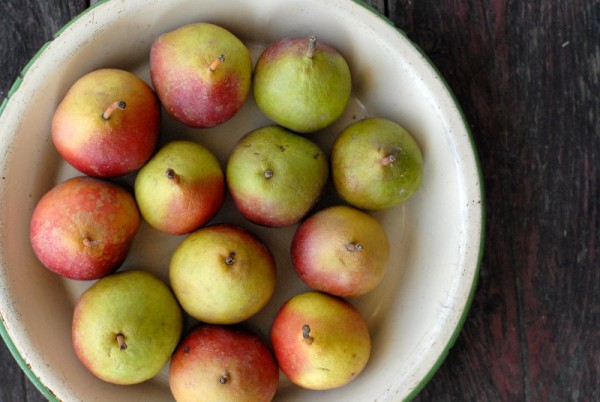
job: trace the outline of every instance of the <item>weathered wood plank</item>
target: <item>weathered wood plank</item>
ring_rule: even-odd
[[[515,72],[516,86],[512,96],[518,100],[513,128],[525,127],[521,149],[517,150],[518,165],[525,179],[520,180],[523,203],[516,203],[513,215],[525,217],[515,237],[516,255],[527,257],[518,263],[523,307],[521,317],[527,378],[527,400],[586,401],[600,400],[598,388],[600,381],[600,275],[598,255],[600,250],[599,202],[600,142],[600,1],[576,2],[518,2],[512,11],[515,15],[527,15],[531,21],[538,21],[520,34],[527,39],[510,48],[509,59]],[[511,33],[507,40],[517,40],[517,33]]]
[[[417,400],[430,401],[476,400],[481,401],[537,401],[598,400],[600,346],[599,285],[599,200],[598,180],[600,137],[600,41],[600,3],[596,1],[517,2],[505,1],[454,1],[420,2],[408,1],[388,2],[388,11],[393,21],[421,46],[444,75],[464,109],[479,150],[487,193],[487,243],[478,290],[473,308],[455,347],[446,362]]]

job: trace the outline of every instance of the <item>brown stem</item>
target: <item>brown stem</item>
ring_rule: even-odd
[[[170,180],[177,184],[179,184],[181,179],[180,180],[180,176],[171,168],[167,168],[165,172],[166,177]]]
[[[218,383],[224,385],[228,383],[230,378],[230,375],[227,373],[223,373],[218,379]]]
[[[308,324],[304,324],[302,328],[302,334],[304,339],[306,343],[311,344],[313,343],[314,339],[310,334],[311,329],[309,325]]]
[[[381,159],[381,163],[383,166],[387,166],[392,164],[398,159],[392,154],[390,154]]]
[[[269,179],[274,176],[272,175],[274,174],[272,170],[271,169],[265,170],[264,175],[264,177],[267,179]]]
[[[351,242],[353,243],[349,243],[346,245],[346,249],[349,251],[358,251],[363,249],[363,245],[359,243],[357,243]]]
[[[124,339],[124,335],[120,334],[117,334],[116,339],[118,343],[120,351],[121,350],[125,350],[127,349],[127,345]]]
[[[100,241],[98,240],[91,240],[90,238],[86,236],[82,241],[84,245],[84,246],[89,247],[95,246],[95,245],[99,244]]]
[[[311,35],[308,39],[308,47],[306,53],[305,51],[305,56],[311,58],[313,57],[317,46],[317,39],[315,35]]]
[[[225,263],[228,265],[232,265],[235,261],[235,258],[236,254],[233,250],[225,259]]]
[[[122,110],[126,108],[126,103],[123,101],[116,101],[112,103],[111,103],[103,113],[102,116],[104,120],[108,120],[112,114],[115,110],[120,109]]]
[[[225,57],[222,53],[220,56],[209,65],[209,70],[212,72],[214,72],[219,65],[223,62],[225,61]]]

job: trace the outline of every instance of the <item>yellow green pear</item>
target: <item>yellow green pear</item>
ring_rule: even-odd
[[[336,189],[345,201],[357,208],[367,210],[384,210],[399,205],[414,195],[421,185],[424,173],[424,162],[420,147],[410,133],[400,125],[388,119],[375,117],[363,119],[351,124],[342,131],[335,141],[331,151],[331,174]]]
[[[77,355],[86,368],[101,380],[117,384],[138,384],[157,375],[167,363],[180,340],[183,326],[183,314],[172,292],[162,280],[147,271],[139,270],[131,270],[108,275],[99,280],[81,295],[75,306],[72,327],[72,341]]]
[[[298,294],[287,301],[276,314],[271,331],[271,339],[275,355],[281,370],[294,384],[307,389],[322,390],[340,387],[353,381],[365,368],[371,354],[371,338],[366,322],[358,310],[351,304],[343,299],[324,293],[312,291]]]
[[[169,268],[170,282],[176,297],[185,311],[191,316],[203,322],[213,324],[236,324],[253,316],[265,306],[274,292],[276,283],[276,268],[275,261],[270,251],[258,237],[244,228],[229,224],[215,224],[198,229],[183,240],[172,255]]]
[[[257,105],[264,114],[276,123],[297,133],[311,133],[329,126],[343,114],[349,101],[352,87],[350,70],[344,57],[333,47],[319,40],[314,35],[306,38],[296,37],[285,38],[271,44],[265,49],[256,62],[253,79],[253,92]]]

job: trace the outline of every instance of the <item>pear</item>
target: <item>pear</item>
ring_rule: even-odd
[[[254,69],[253,92],[257,105],[265,115],[276,123],[293,131],[301,133],[311,133],[329,126],[343,114],[349,101],[352,86],[350,69],[344,57],[333,47],[320,41],[314,35],[307,38],[290,37],[282,39],[269,45],[258,58]]]
[[[93,71],[79,78],[70,88],[55,111],[51,126],[51,133],[54,145],[66,161],[81,172],[93,176],[107,178],[121,176],[139,169],[153,154],[159,137],[161,114],[159,101],[155,93],[145,81],[131,72],[118,69],[105,68]]]
[[[163,106],[172,117],[189,127],[202,128],[212,127],[231,119],[242,106],[247,98],[251,87],[252,71],[252,61],[246,45],[230,31],[218,25],[207,23],[194,23],[183,26],[159,36],[153,43],[150,54],[150,70],[152,82]]]
[[[255,130],[242,137],[231,153],[226,168],[226,178],[229,190],[235,204],[243,216],[254,223],[270,227],[280,227],[293,225],[302,219],[315,205],[321,198],[329,175],[328,158],[316,143],[276,125],[268,125]]]
[[[390,251],[389,240],[382,224],[372,216],[358,209],[344,205],[337,205],[320,210],[306,219],[298,226],[291,243],[291,254],[295,270],[302,281],[313,289],[339,296],[352,297],[363,295],[373,290],[382,280],[387,269]]]
[[[76,354],[85,367],[98,378],[111,383],[120,384],[136,384],[147,380],[159,373],[166,364],[177,345],[181,336],[183,325],[183,314],[172,292],[164,282],[150,273],[142,270],[133,270],[108,275],[98,281],[81,295],[75,306],[72,325],[72,340]]]
[[[271,339],[275,356],[281,370],[294,384],[307,389],[322,390],[340,387],[353,381],[365,368],[371,354],[371,339],[367,323],[358,310],[351,304],[343,299],[324,293],[311,291],[296,295],[283,304],[274,319],[271,330]]]
[[[78,176],[60,183],[47,192],[38,202],[33,212],[30,224],[30,239],[33,251],[41,263],[49,270],[63,277],[78,280],[93,280],[98,279],[118,269],[128,254],[131,246],[140,226],[140,214],[133,196],[124,188],[117,184],[103,179],[86,176]]]
[[[408,131],[398,124],[388,119],[374,117],[360,120],[346,127],[336,138],[331,151],[331,169],[333,182],[337,191],[346,202],[360,209],[377,211],[391,208],[404,202],[415,194],[423,180],[424,161],[419,145]]]
[[[169,269],[170,282],[176,297],[185,311],[191,316],[206,323],[217,324],[236,324],[253,316],[265,306],[274,292],[276,283],[276,268],[275,261],[270,251],[258,237],[243,228],[229,224],[218,224],[204,227],[188,235],[178,246],[171,258]]]
[[[213,401],[222,402],[226,401],[237,402],[270,402],[276,393],[279,380],[279,371],[274,357],[265,342],[254,333],[236,326],[201,325],[193,329],[183,340],[172,357],[169,373],[169,384],[173,395],[178,402]]]
[[[166,233],[179,235],[188,233],[205,224],[212,219],[224,203],[225,195],[225,181],[223,172],[218,160],[208,148],[192,141],[182,140],[178,140],[170,142],[163,146],[137,174],[134,187],[136,201],[143,217],[152,227]]]

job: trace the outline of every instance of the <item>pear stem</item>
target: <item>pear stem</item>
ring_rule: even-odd
[[[91,240],[90,238],[86,236],[82,241],[84,245],[84,246],[89,247],[95,246],[95,245],[99,244],[100,241],[98,240]]]
[[[180,182],[180,176],[171,168],[167,168],[165,172],[166,177],[170,180],[177,184],[181,183]]]
[[[122,110],[126,108],[126,103],[123,101],[116,101],[112,103],[111,103],[103,113],[102,116],[104,120],[108,120],[111,116],[114,111],[118,109]]]
[[[230,378],[229,374],[227,373],[225,373],[218,378],[218,383],[224,385],[228,383]]]
[[[209,65],[209,70],[212,72],[214,72],[221,63],[225,61],[225,57],[222,53],[220,56]]]
[[[353,243],[349,243],[346,245],[346,249],[349,251],[358,251],[363,249],[363,245],[359,243],[355,243],[351,242]]]
[[[394,155],[390,154],[381,159],[381,163],[383,166],[387,166],[393,164],[397,159]]]
[[[311,329],[309,325],[308,324],[304,324],[302,328],[302,334],[304,339],[307,344],[312,344],[314,340],[314,339],[310,334]]]
[[[315,35],[311,35],[308,39],[308,46],[307,50],[305,54],[306,57],[311,58],[313,57],[317,46],[317,39]]]
[[[235,261],[235,258],[236,254],[233,250],[225,259],[225,263],[228,265],[232,265]]]
[[[264,176],[267,180],[268,179],[272,178],[274,173],[273,172],[271,169],[269,169],[264,172]]]
[[[124,335],[122,334],[117,334],[116,339],[119,346],[119,349],[122,350],[122,351],[127,349],[127,345],[124,339]]]

